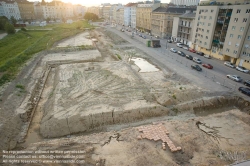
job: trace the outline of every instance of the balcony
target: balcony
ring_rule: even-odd
[[[177,31],[180,33],[190,34],[190,32],[181,30]]]
[[[191,26],[190,26],[179,24],[179,26],[189,28],[191,28]]]
[[[224,20],[217,20],[218,25],[219,24],[223,24],[224,22]]]

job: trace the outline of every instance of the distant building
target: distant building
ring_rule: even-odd
[[[40,2],[34,2],[33,6],[34,4],[34,8],[35,18],[38,20],[43,20],[44,19],[43,15],[43,11],[42,6]]]
[[[35,14],[33,2],[30,2],[26,0],[21,0],[17,1],[21,17],[22,20],[32,20],[36,19]]]
[[[172,0],[169,2],[175,5],[182,6],[197,6],[199,4],[200,0]]]
[[[21,16],[17,2],[13,1],[0,1],[0,4],[1,8],[0,6],[1,13],[0,13],[2,16],[6,16],[9,20],[12,16],[17,20],[21,20]]]
[[[138,5],[135,3],[128,3],[128,4],[124,6],[124,25],[127,26],[131,26],[132,23],[131,22],[132,8],[132,7]]]

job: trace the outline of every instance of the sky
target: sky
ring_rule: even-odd
[[[84,6],[98,6],[102,4],[103,3],[109,3],[113,4],[122,3],[124,5],[130,2],[146,1],[144,0],[60,0],[64,2],[69,2],[73,4],[80,4]],[[161,0],[161,3],[168,3],[171,1],[169,0]],[[41,3],[41,0],[27,0],[30,1],[40,1]],[[51,0],[45,0],[45,2],[49,2],[53,0]]]

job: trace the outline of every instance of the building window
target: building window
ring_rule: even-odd
[[[238,8],[236,13],[240,13],[241,10],[239,9]]]
[[[243,37],[240,35],[238,35],[238,39],[241,39]]]
[[[211,14],[213,11],[215,10],[211,10]]]
[[[237,54],[237,52],[238,51],[234,50],[234,54]]]
[[[211,23],[208,23],[208,26],[211,26]]]
[[[250,13],[250,9],[248,9],[247,8],[246,13]]]
[[[206,16],[204,16],[204,19],[206,19]]]
[[[238,18],[236,18],[235,17],[234,22],[237,22],[238,20]]]
[[[233,38],[233,34],[230,34],[230,38]]]
[[[231,45],[231,41],[230,42],[229,40],[228,45]]]
[[[239,43],[237,43],[236,42],[235,47],[239,47]]]
[[[202,41],[199,42],[202,43]]]
[[[250,36],[248,36],[247,39],[250,40]]]
[[[208,39],[208,36],[206,36],[206,39]]]
[[[243,31],[244,29],[244,27],[242,27],[241,26],[240,31]]]
[[[204,45],[207,45],[207,42],[205,42]]]
[[[229,52],[229,49],[226,49],[226,52]]]
[[[244,17],[243,22],[247,22],[247,18],[245,18]]]
[[[210,21],[212,18],[212,16],[210,16],[209,19]]]
[[[246,52],[243,52],[243,55],[246,55]]]
[[[207,33],[209,33],[209,30],[207,30]]]
[[[234,26],[232,26],[232,30],[235,30],[236,27]]]

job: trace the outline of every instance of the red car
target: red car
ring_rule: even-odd
[[[195,53],[197,52],[193,49],[191,48],[190,48],[189,47],[189,51]]]
[[[213,69],[213,66],[209,64],[202,64],[202,66],[209,69]]]

